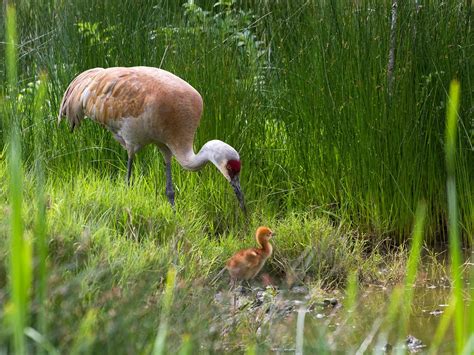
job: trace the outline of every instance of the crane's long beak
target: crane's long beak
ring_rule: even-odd
[[[244,200],[244,196],[240,185],[239,177],[240,176],[236,175],[232,178],[231,177],[230,184],[231,184],[233,188],[240,205],[241,208],[244,214],[247,214],[247,212]]]

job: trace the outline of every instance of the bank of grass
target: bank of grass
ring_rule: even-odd
[[[364,284],[376,282],[389,283],[401,279],[400,270],[390,269],[394,259],[403,260],[404,256],[382,254],[380,250],[372,250],[362,237],[326,218],[308,214],[292,215],[282,218],[266,217],[266,205],[260,205],[248,222],[240,216],[222,214],[214,229],[210,228],[208,220],[215,220],[222,212],[217,208],[203,207],[199,198],[203,190],[180,196],[176,215],[172,211],[163,193],[156,193],[154,179],[136,176],[131,189],[126,185],[122,176],[115,179],[83,171],[60,179],[50,178],[45,184],[47,207],[45,214],[48,227],[48,266],[49,274],[47,278],[45,312],[48,339],[59,350],[70,349],[80,336],[91,336],[90,340],[80,339],[89,350],[108,348],[135,351],[147,348],[154,338],[160,317],[159,304],[168,269],[172,264],[177,272],[175,303],[170,313],[172,328],[169,340],[170,344],[180,344],[182,334],[192,334],[192,341],[212,346],[210,336],[202,327],[213,320],[215,309],[211,302],[216,292],[229,289],[229,281],[226,273],[214,284],[210,284],[231,255],[238,249],[255,245],[254,233],[257,226],[263,224],[271,226],[279,235],[274,239],[275,253],[264,269],[277,284],[284,288],[317,282],[323,288],[335,288],[344,285],[348,273],[357,268],[360,282]],[[29,202],[34,201],[36,180],[32,170],[25,175],[23,217],[25,239],[31,243],[34,239],[36,206]],[[8,217],[0,223],[0,250],[3,260],[8,260]],[[6,165],[3,161],[0,166],[0,201],[6,201]],[[6,291],[6,263],[0,265],[0,288]],[[38,298],[34,297],[29,320],[34,324],[39,307]],[[230,203],[237,205],[230,188],[225,185],[216,194],[228,195]],[[79,336],[78,325],[87,319],[92,329]],[[3,202],[0,207],[5,216],[11,216],[11,208]],[[2,344],[9,333],[6,326],[0,334]],[[40,263],[39,254],[35,254],[33,265]],[[389,269],[388,273],[380,273],[380,269]]]
[[[151,263],[158,272],[166,273],[169,263],[175,263],[182,268],[180,276],[188,280],[201,277],[206,279],[219,271],[227,258],[238,249],[255,244],[254,233],[258,225],[268,225],[277,231],[275,260],[269,262],[269,271],[276,275],[284,274],[302,254],[311,252],[300,264],[309,264],[303,274],[340,284],[350,269],[360,266],[362,280],[376,279],[377,265],[381,263],[380,255],[371,251],[374,247],[363,236],[327,218],[308,213],[290,215],[278,218],[268,215],[267,205],[261,204],[247,220],[241,213],[229,187],[224,184],[221,190],[208,194],[225,194],[235,209],[228,215],[222,213],[216,205],[202,205],[200,197],[205,193],[199,190],[180,196],[175,215],[170,207],[163,192],[156,192],[155,183],[149,183],[153,178],[138,177],[129,189],[121,175],[115,179],[89,172],[79,172],[66,179],[49,179],[45,186],[47,206],[46,218],[48,222],[49,248],[52,256],[59,264],[68,260],[77,261],[76,267],[82,267],[84,262],[90,266],[97,266],[103,262],[118,266],[123,263],[123,273],[134,273],[135,268],[141,270],[145,264]],[[27,174],[25,181],[25,201],[34,200],[35,192],[34,185],[36,181],[33,174]],[[35,205],[27,203],[24,207],[25,225],[30,227],[29,234],[34,224]],[[7,218],[2,223],[5,235]],[[2,209],[8,213],[9,207],[3,204]],[[6,195],[1,197],[7,202]]]
[[[357,287],[362,289],[373,283],[389,287],[404,280],[409,250],[403,248],[397,251],[375,246],[364,236],[326,217],[308,214],[295,214],[280,218],[264,217],[267,213],[263,204],[248,221],[233,215],[223,215],[218,223],[227,227],[210,229],[207,222],[221,213],[216,207],[206,214],[198,197],[203,191],[181,196],[182,201],[174,215],[163,192],[156,194],[153,179],[136,176],[132,188],[126,185],[122,176],[113,179],[86,170],[59,180],[52,178],[45,183],[47,206],[46,213],[48,244],[46,299],[44,304],[45,336],[50,348],[64,352],[73,348],[83,352],[124,352],[151,351],[162,319],[161,305],[169,267],[177,270],[172,304],[168,312],[166,351],[175,352],[190,342],[191,349],[205,349],[209,351],[236,351],[257,343],[260,350],[268,349],[267,336],[277,336],[266,331],[256,336],[256,326],[266,324],[253,318],[263,316],[264,309],[242,309],[233,324],[230,317],[232,301],[228,295],[227,308],[215,301],[216,294],[229,290],[229,281],[226,272],[213,283],[228,257],[238,249],[254,245],[254,230],[260,224],[270,225],[278,235],[272,240],[276,251],[263,270],[282,290],[297,286],[306,286],[313,302],[321,302],[325,290],[341,289],[346,286],[349,275],[357,277]],[[32,171],[27,171],[24,180],[23,222],[25,240],[37,243],[35,213],[36,179]],[[313,323],[306,331],[306,349],[328,350],[340,343],[328,335],[329,330],[316,330]],[[36,289],[30,292],[32,302],[28,309],[28,326],[37,329],[40,306]],[[9,260],[8,217],[0,223],[0,244],[1,260]],[[5,325],[0,333],[0,344],[8,344],[12,328],[8,326],[9,306],[2,309]],[[0,201],[6,201],[6,163],[0,164]],[[0,290],[7,290],[7,263],[0,265]],[[237,210],[231,189],[224,185],[222,189],[213,193],[228,195]],[[411,285],[416,273],[417,264],[411,263],[408,281]],[[40,349],[39,340],[26,340],[28,349]],[[34,253],[35,279],[39,277],[37,266],[41,261],[39,253]],[[1,210],[6,217],[10,216],[11,208],[2,202]],[[255,285],[262,285],[262,278],[258,277]],[[362,340],[356,337],[350,347]],[[8,297],[6,292],[0,295],[4,301]],[[389,317],[381,309],[380,317]]]

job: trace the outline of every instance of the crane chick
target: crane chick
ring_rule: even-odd
[[[171,173],[171,163],[173,155],[184,170],[197,171],[209,162],[215,165],[232,186],[242,209],[245,213],[244,195],[241,189],[239,177],[241,168],[240,156],[234,148],[218,139],[206,142],[196,155],[193,149],[194,135],[199,124],[203,107],[201,95],[188,83],[170,72],[157,68],[140,66],[142,67],[130,67],[94,68],[79,74],[70,84],[64,94],[60,107],[58,121],[65,117],[69,119],[72,131],[86,116],[110,130],[115,138],[128,151],[127,180],[129,184],[134,156],[141,148],[149,144],[155,144],[163,154],[166,166],[166,194],[170,203],[174,208],[175,196]]]
[[[275,234],[268,227],[260,226],[256,232],[256,240],[259,248],[251,248],[242,250],[233,255],[226,263],[226,267],[230,275],[233,287],[237,281],[244,280],[249,280],[255,277],[263,267],[266,261],[272,255],[273,248],[269,241]]]

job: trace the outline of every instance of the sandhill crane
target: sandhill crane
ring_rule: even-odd
[[[71,124],[71,132],[87,116],[105,127],[112,132],[115,138],[128,152],[127,173],[127,183],[129,183],[134,155],[145,145],[155,144],[163,154],[166,166],[166,194],[170,204],[174,207],[174,191],[171,173],[171,164],[173,155],[183,168],[192,171],[197,171],[209,162],[213,163],[232,186],[242,209],[245,213],[244,198],[239,179],[241,164],[239,154],[233,147],[219,140],[213,140],[206,142],[196,155],[193,149],[193,139],[201,117],[203,102],[200,94],[188,83],[174,74],[161,69],[141,66],[143,67],[128,67],[96,68],[88,70],[78,75],[70,84],[65,92],[60,106],[58,122],[66,116]]]

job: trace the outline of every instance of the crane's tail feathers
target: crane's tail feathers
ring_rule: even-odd
[[[67,117],[71,126],[71,133],[77,125],[78,126],[85,116],[84,109],[85,104],[90,94],[88,88],[90,83],[94,78],[103,68],[95,68],[86,71],[77,76],[70,84],[65,92],[61,102],[58,117],[58,123],[60,123],[63,117]]]

